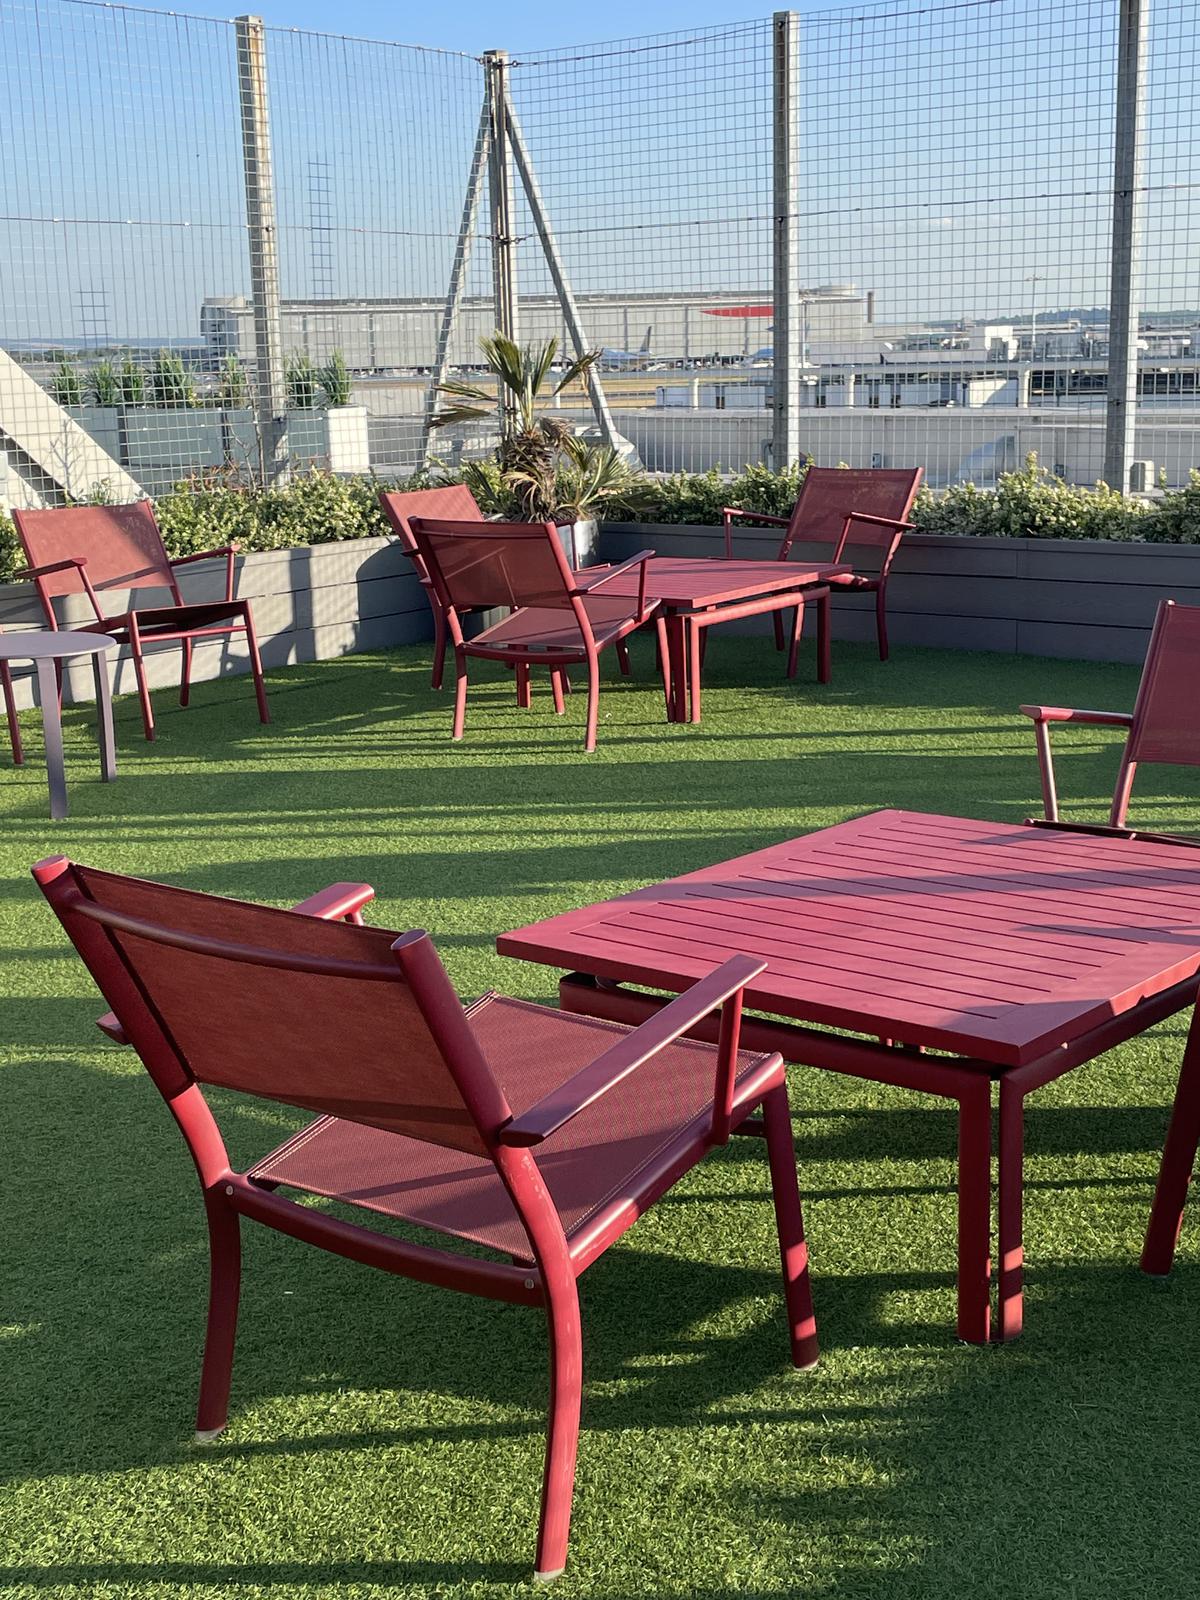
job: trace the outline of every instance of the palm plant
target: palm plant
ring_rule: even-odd
[[[127,405],[141,405],[145,398],[145,379],[143,371],[131,357],[127,355],[116,375],[118,402]]]
[[[647,487],[644,475],[637,470],[611,446],[595,444],[573,435],[562,442],[563,457],[556,477],[556,500],[559,515],[568,514],[572,520],[581,521],[597,518],[604,509],[629,513],[637,511],[647,498]]]
[[[539,401],[555,396],[587,373],[599,357],[600,351],[589,352],[570,365],[546,398],[542,395],[557,354],[559,341],[553,337],[540,347],[520,346],[499,331],[480,340],[487,370],[496,379],[499,394],[510,421],[496,455],[503,480],[513,493],[522,516],[529,521],[554,520],[560,511],[557,490],[558,466],[567,441],[574,438],[570,423],[561,418],[536,414]],[[431,417],[431,427],[489,419],[497,402],[495,393],[482,385],[453,380],[442,384],[438,392],[453,402]]]
[[[191,406],[194,402],[195,396],[194,386],[180,354],[162,348],[156,356],[150,370],[148,387],[151,403],[163,407]]]
[[[220,365],[218,395],[219,404],[226,409],[238,409],[246,406],[248,402],[248,382],[246,370],[239,356],[233,352],[226,354]]]
[[[307,350],[299,349],[290,353],[285,364],[285,386],[288,411],[305,411],[317,409],[321,388],[320,375]]]
[[[77,366],[63,358],[58,363],[51,376],[48,387],[52,398],[61,406],[81,406],[84,398],[83,380]]]

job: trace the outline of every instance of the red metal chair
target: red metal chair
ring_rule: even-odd
[[[54,598],[84,592],[96,616],[95,628],[130,646],[147,740],[155,739],[154,721],[145,669],[144,644],[177,640],[182,646],[180,705],[188,705],[193,649],[196,641],[245,633],[260,717],[264,724],[271,722],[249,600],[234,599],[236,550],[231,546],[174,558],[168,557],[149,501],[119,506],[78,506],[45,510],[13,510],[13,519],[30,566],[16,575],[34,580],[49,628],[59,628]],[[226,595],[220,602],[185,604],[175,574],[179,567],[221,556],[226,558]],[[99,597],[106,590],[130,591],[144,588],[168,591],[170,605],[132,607],[119,615],[105,616]]]
[[[455,656],[457,676],[453,739],[461,739],[464,731],[469,657],[501,661],[516,667],[519,704],[530,705],[530,667],[549,666],[556,712],[563,713],[565,669],[573,664],[586,664],[588,679],[586,751],[595,750],[599,691],[599,655],[604,648],[623,640],[655,615],[658,602],[645,600],[645,563],[654,552],[644,551],[619,566],[575,573],[569,566],[553,524],[511,524],[440,520],[414,516],[409,524],[443,610]],[[509,607],[513,614],[467,641],[460,620],[465,611]],[[640,564],[641,579],[637,601],[598,593],[608,581]],[[669,703],[669,654],[661,616],[656,618],[665,692]]]
[[[398,539],[412,562],[418,579],[426,593],[433,617],[434,629],[433,666],[430,686],[436,690],[443,686],[446,653],[449,636],[444,608],[439,601],[430,576],[411,530],[410,517],[425,516],[464,522],[483,522],[484,516],[467,485],[454,485],[441,488],[405,493],[381,491],[379,497],[381,506]]]
[[[184,1134],[199,1176],[211,1245],[210,1301],[197,1418],[198,1437],[213,1438],[226,1424],[240,1280],[239,1222],[243,1216],[340,1255],[424,1283],[545,1310],[550,1348],[550,1412],[535,1574],[549,1580],[565,1566],[581,1401],[582,1355],[577,1278],[682,1176],[737,1130],[764,1135],[778,1230],[793,1364],[811,1367],[817,1350],[784,1071],[780,1055],[738,1051],[742,991],[766,964],[737,955],[633,1030],[490,993],[464,1011],[428,935],[357,927],[370,887],[341,884],[288,913],[101,872],[57,857],[37,864],[33,874],[111,1007],[104,1031],[134,1046]],[[244,1171],[234,1170],[201,1088],[208,1083],[315,1111],[309,1126]],[[333,1198],[487,1249],[487,1259],[379,1233],[277,1194],[280,1187]],[[722,1024],[717,1048],[680,1037],[719,1006]]]
[[[1143,761],[1184,766],[1200,766],[1200,716],[1194,692],[1200,670],[1200,609],[1163,600],[1158,607],[1133,711],[1129,713],[1022,704],[1019,711],[1033,719],[1046,820],[1058,821],[1058,804],[1049,733],[1051,723],[1078,723],[1128,728],[1109,815],[1109,826],[1124,828],[1136,768]]]
[[[922,481],[923,469],[856,469],[808,467],[791,517],[782,518],[726,506],[722,511],[727,559],[733,556],[733,520],[761,522],[786,528],[777,559],[786,560],[797,545],[828,547],[830,563],[851,562],[857,568],[853,573],[829,578],[830,588],[875,593],[878,648],[881,661],[889,658],[886,616],[886,591],[892,563],[904,533],[914,526],[907,520]],[[789,675],[794,675],[803,611],[799,608],[793,623],[789,653]],[[783,651],[786,642],[781,612],[774,613],[776,648]],[[860,571],[851,551],[864,551],[872,569]]]
[[[7,660],[0,660],[0,692],[3,698],[12,758],[14,765],[22,765],[24,761],[23,747],[16,707],[11,669]]]

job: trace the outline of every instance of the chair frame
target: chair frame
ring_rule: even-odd
[[[13,679],[9,661],[0,659],[0,692],[3,698],[8,734],[13,764],[18,767],[24,764],[24,752],[15,698]]]
[[[563,714],[567,667],[584,664],[587,672],[588,694],[585,752],[595,751],[598,723],[600,653],[609,643],[618,646],[632,633],[653,619],[655,623],[667,707],[671,699],[668,640],[657,600],[646,600],[646,565],[655,552],[645,549],[618,565],[576,572],[568,564],[553,523],[478,523],[416,516],[410,520],[411,530],[445,616],[456,665],[456,691],[452,738],[461,741],[465,730],[468,658],[495,660],[516,667],[518,704],[527,708],[531,702],[530,669],[534,666],[549,667],[556,714]],[[563,584],[563,612],[573,615],[581,635],[579,647],[489,643],[489,630],[469,641],[463,634],[460,611],[447,584],[429,534],[546,542]],[[636,611],[618,635],[597,643],[584,601],[610,581],[636,568],[640,569]]]
[[[55,594],[84,592],[95,616],[94,628],[130,645],[146,740],[154,741],[156,733],[143,649],[146,643],[179,642],[182,649],[179,705],[189,705],[194,644],[197,640],[222,637],[245,632],[260,721],[268,725],[271,721],[250,601],[235,599],[237,545],[233,544],[173,558],[167,554],[150,501],[133,502],[143,520],[145,532],[157,541],[161,562],[152,576],[139,575],[135,587],[166,588],[172,597],[172,606],[134,606],[118,616],[106,616],[88,571],[88,557],[78,556],[43,564],[35,562],[36,524],[29,519],[53,515],[52,511],[31,512],[13,509],[13,520],[30,566],[17,570],[16,578],[34,581],[49,629],[59,631],[59,621],[53,603]],[[176,576],[178,568],[222,558],[226,561],[224,601],[193,605],[184,601]],[[75,581],[67,586],[48,586],[47,578],[72,572]],[[208,613],[208,619],[187,627],[186,614],[199,611]],[[92,508],[100,518],[109,508],[100,506]]]
[[[1166,631],[1176,610],[1196,611],[1200,608],[1178,608],[1174,600],[1163,600],[1157,609],[1133,711],[1117,712],[1023,703],[1018,710],[1033,721],[1045,818],[1049,822],[1059,822],[1058,798],[1049,729],[1055,722],[1125,728],[1128,735],[1121,757],[1108,819],[1109,828],[1124,829],[1137,767],[1140,742],[1147,732],[1149,706],[1166,641]]]
[[[886,594],[892,564],[904,534],[916,526],[908,519],[923,478],[923,468],[913,468],[903,510],[896,518],[855,511],[845,514],[840,535],[833,539],[821,538],[818,542],[832,544],[831,564],[842,563],[847,544],[868,543],[883,550],[878,574],[852,573],[828,578],[830,588],[874,593],[878,650],[881,662],[890,659],[886,612]],[[808,541],[804,532],[805,498],[841,475],[843,468],[808,468],[796,502],[788,518],[731,507],[722,507],[726,559],[733,558],[733,521],[754,521],[786,529],[776,558],[786,562],[795,543]],[[788,645],[781,612],[775,612],[774,623],[776,650],[789,649],[789,676],[793,676],[803,618],[803,608],[797,608]],[[856,527],[869,529],[873,537],[851,538]],[[856,473],[875,470],[893,473],[893,469],[856,469]],[[890,538],[882,538],[884,530],[891,530]]]
[[[432,614],[434,635],[431,688],[438,691],[443,687],[446,655],[450,637],[444,608],[441,604],[424,558],[412,533],[409,519],[411,515],[442,516],[437,507],[438,498],[459,503],[461,508],[445,512],[456,520],[469,520],[460,514],[468,501],[474,508],[481,523],[486,520],[469,488],[464,484],[408,493],[381,490],[379,494],[380,505],[397,538],[413,565],[416,577],[425,593]],[[421,510],[401,509],[400,502],[425,502]]]
[[[211,1256],[209,1307],[197,1415],[197,1441],[212,1440],[227,1421],[240,1284],[240,1221],[244,1217],[352,1260],[435,1286],[546,1311],[550,1358],[548,1433],[534,1577],[544,1581],[559,1576],[566,1564],[582,1391],[582,1351],[577,1278],[685,1173],[737,1131],[764,1137],[773,1193],[793,1365],[804,1370],[817,1364],[818,1350],[783,1062],[778,1053],[762,1055],[737,1082],[743,990],[767,963],[735,955],[637,1028],[623,1030],[611,1046],[532,1106],[514,1118],[430,939],[422,930],[399,935],[390,946],[393,963],[368,963],[245,946],[191,934],[101,906],[89,897],[68,858],[58,856],[36,864],[33,876],[113,1010],[98,1023],[109,1038],[134,1046],[178,1124],[197,1170],[206,1213]],[[231,961],[376,982],[404,981],[418,1003],[483,1144],[528,1236],[532,1266],[480,1259],[378,1233],[291,1201],[233,1168],[200,1084],[177,1053],[108,929]],[[717,1009],[720,1015],[711,1118],[700,1133],[687,1124],[640,1175],[637,1192],[620,1195],[600,1210],[569,1246],[561,1219],[531,1152],[539,1145]],[[369,885],[337,884],[293,908],[299,914],[358,923],[373,892]]]

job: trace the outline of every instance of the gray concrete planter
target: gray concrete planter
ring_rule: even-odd
[[[394,541],[380,537],[251,554],[239,559],[236,594],[251,601],[265,669],[397,646],[433,636],[429,608],[409,562]],[[196,646],[193,679],[194,683],[249,671],[244,641],[235,638],[232,642],[217,641]],[[43,625],[34,587],[21,583],[0,586],[0,626],[8,632]],[[224,561],[183,569],[178,577],[185,601],[201,601],[223,597]],[[179,680],[179,645],[152,648],[148,663],[152,686],[174,687]],[[72,702],[94,697],[88,662],[67,671],[66,696]],[[86,627],[90,613],[85,600],[72,595],[59,605],[62,626]],[[131,663],[124,649],[114,660],[114,692],[131,694],[135,689]],[[32,704],[29,680],[18,662],[17,698],[23,707]],[[108,596],[114,614],[124,609],[126,597],[114,591]],[[155,603],[155,591],[141,590],[140,604]]]
[[[909,535],[899,549],[888,589],[889,627],[893,648],[908,645],[1141,663],[1157,604],[1165,597],[1200,606],[1200,546],[1129,544],[1105,541],[987,538]],[[650,547],[662,554],[721,556],[725,549],[720,528],[610,522],[604,526],[600,550],[605,559],[617,560]],[[834,637],[863,642],[874,640],[873,598],[847,594],[834,598]],[[737,534],[736,553],[750,557],[771,557],[778,547],[778,532],[768,529],[758,534],[747,529]],[[762,631],[762,619],[753,619],[730,630]]]

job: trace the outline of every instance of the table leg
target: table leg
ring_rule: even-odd
[[[68,812],[62,733],[55,660],[41,656],[35,662],[40,708],[43,725],[46,761],[50,800],[50,814],[52,819],[64,819]]]
[[[1193,1018],[1184,1054],[1140,1263],[1144,1273],[1163,1276],[1170,1271],[1183,1216],[1200,1138],[1200,1015],[1199,1011]]]
[[[829,684],[832,675],[831,664],[831,594],[828,590],[817,602],[817,631],[818,683]]]
[[[668,618],[666,623],[672,692],[672,709],[671,720],[675,722],[685,722],[688,714],[688,685],[686,637],[687,629],[686,621],[682,616],[674,615]]]
[[[988,1343],[990,1332],[991,1146],[991,1087],[989,1079],[983,1078],[962,1095],[959,1101],[958,1158],[958,1337],[968,1343]]]
[[[704,631],[695,619],[691,618],[685,623],[688,645],[688,673],[690,693],[690,722],[698,725],[701,721],[701,678],[702,674],[701,657],[701,643]]]
[[[101,776],[104,782],[112,782],[116,776],[115,742],[107,657],[98,651],[93,657],[93,670],[98,710],[98,731]]]
[[[1023,1127],[1024,1091],[1016,1084],[1001,1077],[999,1091],[998,1256],[998,1340],[1007,1342],[1021,1335],[1023,1321]]]

